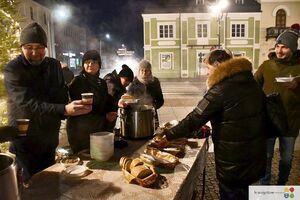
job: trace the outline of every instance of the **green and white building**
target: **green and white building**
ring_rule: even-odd
[[[194,78],[202,75],[206,75],[206,68],[202,63],[204,56],[211,50],[218,47],[230,49],[235,55],[247,56],[253,63],[256,69],[259,64],[261,9],[259,2],[252,0],[228,0],[229,4],[226,10],[216,16],[212,15],[208,7],[218,2],[218,0],[167,0],[161,5],[152,6],[147,8],[142,15],[143,19],[144,33],[144,58],[151,61],[154,75],[160,78]]]

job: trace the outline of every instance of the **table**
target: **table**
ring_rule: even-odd
[[[124,149],[115,149],[114,155],[109,161],[103,162],[99,162],[87,159],[82,161],[84,165],[93,166],[93,162],[97,162],[97,169],[90,169],[90,173],[86,176],[81,178],[70,178],[65,176],[60,172],[64,169],[63,165],[58,163],[46,169],[32,177],[32,184],[29,188],[24,190],[21,195],[21,199],[28,200],[40,199],[44,200],[49,199],[59,199],[63,200],[76,199],[84,200],[103,199],[129,200],[168,199],[191,199],[194,189],[194,183],[195,177],[201,174],[205,166],[208,141],[205,139],[189,139],[189,145],[186,146],[186,152],[184,157],[180,159],[180,164],[177,165],[174,170],[156,169],[160,174],[160,183],[151,188],[146,188],[133,184],[128,184],[124,181],[123,174],[119,165],[119,160],[121,156],[137,157],[144,151],[147,140],[134,140],[128,141],[129,146]]]

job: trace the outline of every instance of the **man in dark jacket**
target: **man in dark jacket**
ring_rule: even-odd
[[[68,63],[61,63],[61,64],[63,75],[65,82],[67,85],[70,84],[70,83],[73,79],[74,78],[74,74],[70,69],[67,64]]]
[[[126,87],[133,81],[134,75],[131,69],[125,64],[122,65],[122,70],[117,74],[116,70],[115,70],[111,73],[107,74],[104,78],[105,82],[106,81],[108,89],[108,93],[110,97],[111,104],[114,105],[114,111],[117,111],[118,109],[118,102],[123,94],[126,93]]]
[[[167,140],[186,136],[190,132],[197,129],[210,121],[212,126],[212,138],[214,146],[216,169],[216,174],[219,181],[219,188],[221,200],[248,199],[248,186],[257,181],[264,175],[266,160],[266,145],[263,127],[264,111],[264,95],[254,79],[252,73],[252,65],[249,60],[242,58],[233,58],[224,50],[213,50],[206,60],[208,68],[209,74],[207,82],[208,88],[207,92],[194,110],[185,117],[178,125],[167,131],[166,136]]]
[[[279,142],[280,159],[279,166],[279,170],[277,182],[278,185],[284,185],[287,183],[290,172],[291,169],[295,143],[296,139],[299,134],[300,124],[300,79],[296,78],[292,81],[288,82],[276,82],[275,77],[295,77],[300,76],[300,51],[296,49],[298,46],[297,42],[298,38],[298,34],[292,31],[287,31],[279,35],[276,41],[275,47],[275,51],[272,56],[259,67],[255,74],[255,78],[267,96],[268,95],[275,92],[279,93],[287,115],[288,123],[288,131],[278,136]],[[278,137],[273,137],[267,139],[267,148],[268,150],[267,155],[268,159],[266,175],[260,182],[264,185],[269,185],[271,180],[272,158],[273,158],[275,142]]]
[[[31,23],[22,30],[20,37],[20,43],[22,50],[22,54],[8,63],[4,70],[4,81],[8,96],[8,110],[9,126],[17,127],[16,120],[19,118],[26,118],[30,119],[29,129],[26,136],[22,137],[17,137],[11,142],[10,151],[16,155],[18,167],[23,169],[23,177],[26,181],[34,174],[53,164],[55,160],[55,150],[58,144],[58,136],[60,124],[60,120],[66,116],[86,114],[91,111],[91,105],[83,105],[81,100],[72,102],[68,104],[68,97],[59,61],[53,58],[45,57],[47,44],[47,37],[45,32],[40,25],[36,23]]]

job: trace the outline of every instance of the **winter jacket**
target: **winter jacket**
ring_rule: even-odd
[[[69,86],[69,92],[71,100],[81,100],[81,93],[93,93],[93,104],[92,111],[86,115],[76,116],[69,117],[67,121],[67,128],[68,140],[72,149],[75,153],[79,151],[84,149],[89,148],[90,140],[90,134],[93,133],[105,130],[105,116],[107,112],[112,111],[112,107],[107,100],[108,99],[107,86],[105,81],[97,76],[93,76],[83,72],[76,76],[73,80]]]
[[[193,130],[198,129],[209,121],[211,122],[212,130],[212,138],[214,145],[216,172],[218,180],[226,185],[237,186],[246,186],[255,182],[263,176],[265,171],[266,157],[266,140],[263,129],[264,111],[264,97],[263,93],[254,79],[251,71],[252,69],[251,63],[246,58],[235,58],[222,63],[208,78],[207,83],[209,88],[207,92],[194,110],[185,117],[178,125],[171,129],[167,134],[168,139],[183,137]]]
[[[4,81],[7,93],[8,93],[8,111],[9,125],[16,127],[16,119],[21,118],[26,118],[30,119],[29,129],[26,137],[19,137],[14,140],[11,145],[11,151],[17,155],[17,159],[22,159],[21,162],[29,168],[29,176],[50,165],[51,164],[44,161],[48,159],[54,162],[55,150],[58,144],[58,136],[60,125],[60,120],[64,118],[64,108],[68,101],[67,89],[65,85],[62,72],[59,61],[52,58],[46,57],[42,63],[38,66],[33,66],[27,61],[23,55],[21,55],[8,63],[4,70]]]
[[[68,84],[72,81],[74,77],[74,73],[67,67],[63,67],[65,68],[62,68],[64,79],[66,84]]]
[[[254,75],[256,80],[264,91],[266,95],[270,94],[274,92],[279,92],[288,117],[289,130],[288,133],[282,133],[283,136],[290,137],[297,137],[299,133],[300,125],[300,78],[297,78],[298,84],[297,88],[293,89],[293,90],[285,88],[282,83],[277,83],[275,80],[276,77],[300,76],[300,57],[299,55],[300,51],[298,50],[294,55],[290,61],[282,61],[276,58],[263,62]]]
[[[121,97],[125,92],[126,94],[126,90],[121,84],[120,78],[119,78],[117,73],[115,69],[112,73],[107,74],[104,78],[105,82],[106,81],[108,89],[109,99],[110,100],[112,105],[114,105],[114,111],[117,111],[118,109],[118,102]]]

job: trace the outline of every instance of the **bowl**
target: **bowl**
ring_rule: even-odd
[[[73,156],[68,156],[62,159],[60,162],[62,164],[67,168],[68,167],[78,165],[79,161],[80,163],[80,158],[78,156],[72,155]]]

